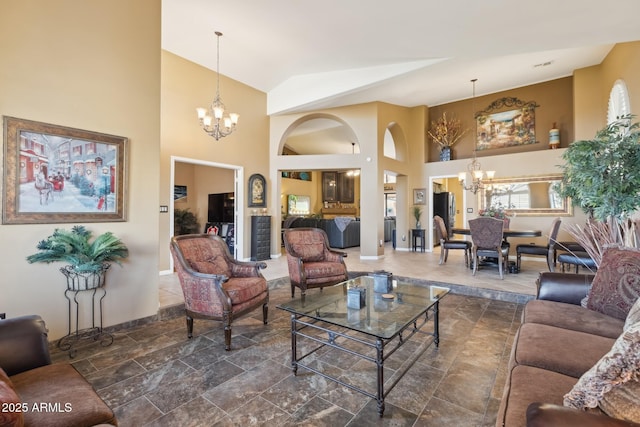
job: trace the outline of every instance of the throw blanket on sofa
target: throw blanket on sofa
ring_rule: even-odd
[[[335,217],[334,221],[338,229],[342,232],[344,231],[350,222],[354,220],[352,217]]]

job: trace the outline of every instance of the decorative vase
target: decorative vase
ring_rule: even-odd
[[[440,151],[440,161],[447,161],[451,160],[451,147],[445,146],[446,147],[442,147]]]
[[[556,123],[553,123],[552,129],[549,132],[549,148],[551,149],[555,149],[559,148],[560,144],[560,138],[559,129],[556,128]]]
[[[421,229],[421,225],[420,221],[416,221],[416,229]]]

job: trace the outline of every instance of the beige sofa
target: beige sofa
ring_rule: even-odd
[[[571,390],[581,376],[599,361],[610,350],[623,329],[625,321],[580,306],[580,302],[587,294],[593,275],[544,272],[538,278],[538,299],[528,302],[523,311],[522,322],[514,341],[509,366],[509,371],[497,419],[496,426],[630,426],[635,424],[609,417],[603,414],[563,407],[563,396]]]

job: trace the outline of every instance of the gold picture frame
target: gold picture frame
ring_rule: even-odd
[[[61,223],[84,222],[107,222],[126,221],[126,187],[128,138],[12,117],[4,116],[4,169],[2,224]]]

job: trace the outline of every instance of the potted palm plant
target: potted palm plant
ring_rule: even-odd
[[[53,234],[46,239],[39,242],[37,246],[38,252],[27,257],[28,263],[45,262],[43,263],[64,262],[69,264],[59,269],[67,278],[68,290],[85,290],[103,286],[105,274],[109,267],[111,262],[121,264],[121,260],[127,258],[129,253],[125,244],[110,232],[102,233],[91,242],[92,233],[83,226],[74,226],[71,231],[62,229],[56,229]]]

